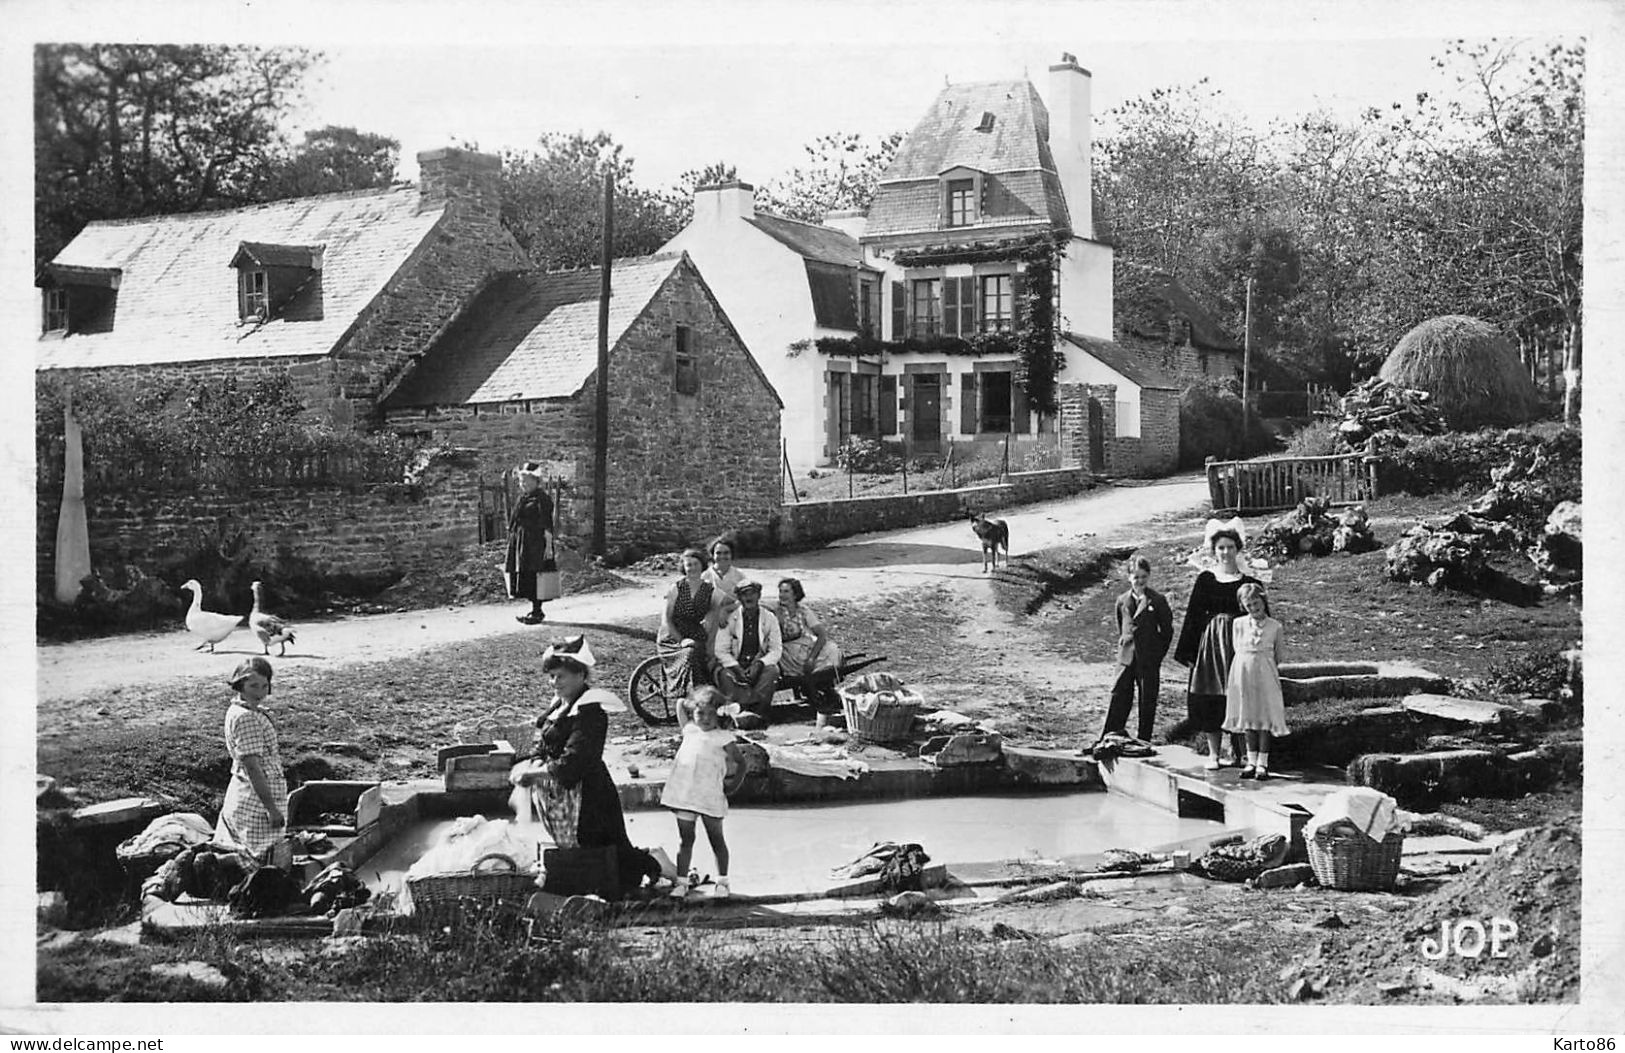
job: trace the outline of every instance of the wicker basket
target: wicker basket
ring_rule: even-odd
[[[537,890],[535,873],[521,871],[511,857],[493,852],[477,860],[466,874],[436,875],[408,879],[406,884],[415,912],[424,912],[449,907],[490,907],[505,902],[523,902]],[[500,864],[497,869],[481,869],[488,863]]]
[[[865,715],[859,708],[865,693],[843,687],[840,692],[847,729],[858,740],[879,743],[894,742],[908,738],[914,718],[922,703],[920,696],[912,692],[900,692],[897,702],[881,702],[871,715]]]
[[[1339,890],[1353,891],[1390,889],[1395,884],[1400,866],[1404,836],[1401,832],[1390,833],[1383,841],[1377,842],[1360,833],[1336,834],[1322,830],[1307,841],[1308,860],[1321,886]]]
[[[458,744],[471,745],[492,743],[500,740],[508,742],[519,755],[530,750],[537,731],[534,721],[527,721],[514,707],[501,707],[484,717],[459,721],[454,724],[453,732]]]

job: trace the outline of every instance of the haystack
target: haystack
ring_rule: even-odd
[[[1381,378],[1401,386],[1430,392],[1433,404],[1453,429],[1466,430],[1489,426],[1512,426],[1534,419],[1540,411],[1540,397],[1509,342],[1490,323],[1472,317],[1451,315],[1428,319],[1403,336],[1380,369]]]

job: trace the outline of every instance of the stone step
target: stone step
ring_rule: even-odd
[[[1508,707],[1485,701],[1431,693],[1418,693],[1406,696],[1402,702],[1403,708],[1409,712],[1431,716],[1465,724],[1488,725],[1503,723],[1515,717],[1518,713]]]

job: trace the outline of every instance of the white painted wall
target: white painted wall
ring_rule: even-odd
[[[663,246],[661,252],[686,250],[784,403],[780,428],[796,473],[825,462],[825,358],[812,347],[793,356],[788,351],[791,343],[820,336],[850,335],[816,327],[803,257],[741,219],[738,210],[699,207],[709,193],[696,194],[696,219]]]
[[[1067,356],[1067,367],[1061,375],[1062,382],[1104,385],[1109,384],[1116,385],[1117,417],[1115,437],[1138,437],[1140,433],[1141,403],[1141,387],[1069,341],[1061,345]]]
[[[1059,268],[1061,329],[1104,340],[1114,340],[1113,309],[1113,251],[1109,246],[1074,236],[1068,243]]]

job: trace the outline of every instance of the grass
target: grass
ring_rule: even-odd
[[[534,930],[494,915],[460,927],[320,945],[296,957],[233,940],[221,930],[205,930],[173,944],[130,947],[86,943],[40,950],[37,989],[39,1001],[468,1001],[651,1002],[1089,1003],[1153,1004],[1280,1001],[1278,986],[1269,982],[1283,957],[1304,949],[1302,934],[1170,938],[1123,931],[1098,933],[1064,948],[1018,932],[1011,939],[942,923],[885,922],[831,932],[814,939],[752,941],[733,934],[690,929],[666,930],[651,938],[615,925],[540,925]],[[227,982],[220,988],[152,972],[154,964],[198,961],[218,969]]]

